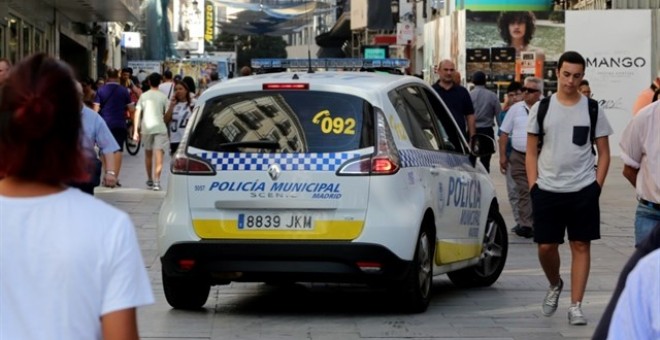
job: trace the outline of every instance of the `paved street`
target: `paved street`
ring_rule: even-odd
[[[590,337],[610,296],[621,268],[633,250],[633,219],[635,206],[634,189],[621,177],[622,162],[615,156],[601,198],[602,224],[602,239],[592,244],[592,268],[583,308],[590,323],[586,326],[568,326],[566,313],[570,302],[570,284],[569,278],[570,255],[567,245],[561,246],[562,274],[566,284],[557,313],[552,317],[542,317],[540,305],[548,286],[536,258],[536,247],[531,241],[509,234],[510,242],[508,261],[500,279],[491,287],[479,289],[461,289],[453,286],[445,275],[434,280],[434,297],[427,313],[408,315],[399,313],[391,307],[386,294],[342,285],[312,284],[278,287],[262,284],[242,283],[213,287],[204,310],[196,312],[174,311],[166,303],[161,285],[159,260],[156,251],[156,232],[157,214],[165,192],[146,191],[143,155],[133,156],[125,154],[121,178],[122,188],[114,189],[96,188],[98,197],[128,212],[136,225],[143,254],[152,284],[157,303],[139,310],[139,326],[142,339],[400,339],[404,338],[425,339],[586,339]],[[492,169],[503,214],[509,229],[513,224],[503,179],[497,170],[497,157],[493,157]],[[165,191],[168,171],[164,171],[163,181]]]

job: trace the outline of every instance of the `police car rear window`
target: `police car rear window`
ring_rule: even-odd
[[[353,150],[373,146],[373,124],[371,118],[372,106],[363,99],[350,95],[317,91],[261,91],[221,96],[210,100],[205,104],[203,113],[195,126],[188,145],[201,149],[213,151],[256,152],[277,152],[281,153],[296,152],[337,152]]]

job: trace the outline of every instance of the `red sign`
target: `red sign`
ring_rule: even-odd
[[[387,45],[395,45],[397,40],[397,39],[396,35],[375,35],[373,39],[374,39],[374,44]]]

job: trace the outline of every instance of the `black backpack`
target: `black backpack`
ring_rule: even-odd
[[[540,101],[537,116],[537,122],[539,127],[538,142],[538,149],[540,153],[543,143],[544,132],[543,127],[543,122],[547,113],[549,106],[551,97],[545,97]],[[597,122],[599,106],[597,101],[588,97],[588,104],[590,123],[590,139],[592,146],[592,153],[595,155],[595,148],[594,150],[593,145],[595,142],[595,130]]]

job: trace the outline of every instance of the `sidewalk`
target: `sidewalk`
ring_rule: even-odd
[[[145,184],[144,155],[135,156],[125,155],[120,179],[123,186],[115,189],[97,188],[97,197],[128,212],[134,221],[156,299],[156,304],[139,310],[140,333],[143,339],[187,338],[194,339],[357,339],[365,338],[388,339],[410,338],[513,339],[589,339],[596,326],[616,284],[620,270],[634,250],[633,223],[636,204],[634,190],[621,174],[622,162],[614,156],[601,198],[601,239],[592,243],[592,265],[583,308],[590,323],[585,327],[568,326],[566,313],[570,300],[570,251],[566,243],[560,247],[562,266],[561,273],[566,283],[557,314],[548,318],[541,316],[540,305],[548,285],[538,263],[535,244],[531,241],[509,233],[509,251],[507,263],[499,280],[491,287],[476,289],[455,288],[444,275],[434,279],[434,297],[427,313],[411,315],[383,313],[376,304],[387,304],[367,294],[344,293],[340,290],[307,285],[294,293],[290,290],[280,290],[260,284],[237,283],[213,287],[205,310],[200,312],[173,311],[165,301],[161,284],[159,260],[156,251],[156,224],[160,205],[165,195],[169,170],[169,155],[161,179],[163,192],[148,191]],[[498,172],[496,155],[491,166],[502,213],[509,229],[514,225],[505,189],[504,177]]]

